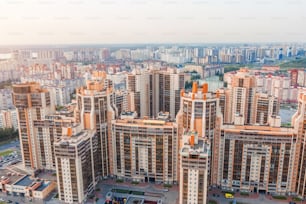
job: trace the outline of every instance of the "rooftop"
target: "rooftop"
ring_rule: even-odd
[[[126,204],[144,204],[144,200],[145,202],[144,198],[134,197],[128,197],[127,202],[126,200]]]
[[[181,152],[182,153],[188,154],[187,153],[190,155],[208,155],[210,151],[209,145],[203,140],[201,139],[199,139],[197,144],[195,144],[192,146],[188,144],[186,144],[182,147]]]
[[[163,127],[167,128],[172,127],[174,123],[165,121],[164,120],[160,120],[148,119],[150,120],[144,119],[118,119],[113,122],[113,123],[118,124],[129,126],[142,126],[146,127],[159,126],[160,128]]]
[[[19,174],[13,173],[11,171],[4,169],[0,169],[0,180],[3,181],[8,180],[6,181],[8,185],[9,184],[13,184],[17,181],[21,179],[21,178],[25,176],[23,174]]]
[[[50,181],[46,182],[44,182],[46,181],[42,182],[40,186],[36,189],[34,190],[37,191],[42,191],[50,185]]]
[[[14,185],[27,186],[28,186],[33,183],[34,180],[31,179],[29,175],[28,175],[24,177],[15,183]]]
[[[268,135],[287,136],[291,136],[295,133],[293,128],[278,127],[274,127],[261,125],[234,125],[224,124],[222,128],[225,132],[234,132],[238,133],[242,132],[249,133],[255,133],[259,135],[265,135],[270,134]]]

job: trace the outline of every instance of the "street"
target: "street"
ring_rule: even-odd
[[[0,145],[0,151],[3,151],[7,149],[21,149],[19,147],[17,148],[15,147],[20,145],[20,144],[19,140],[15,141],[17,140],[10,142],[6,144]]]

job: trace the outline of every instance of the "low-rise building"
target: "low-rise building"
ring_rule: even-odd
[[[0,173],[1,177],[0,182],[1,183],[0,187],[0,191],[9,195],[24,197],[38,199],[44,200],[55,188],[57,184],[53,181],[51,181],[43,180],[38,178],[34,178],[29,175],[19,174],[11,172],[7,170],[1,170]]]

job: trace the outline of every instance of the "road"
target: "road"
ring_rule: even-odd
[[[25,203],[29,203],[41,204],[45,203],[41,200],[37,199],[30,201],[30,199],[25,197],[16,196],[10,195],[6,195],[6,194],[1,192],[0,194],[0,198],[4,199],[6,201],[10,200],[14,203],[16,203],[16,202],[20,204]]]
[[[20,145],[19,140],[16,141],[14,141],[6,144],[0,145],[0,151],[3,151],[7,149],[16,149],[17,144],[19,146]],[[19,147],[18,148],[19,150]]]
[[[259,198],[255,199],[249,198],[236,198],[234,199],[238,202],[249,204],[286,204],[289,202],[287,201],[281,201],[271,200],[266,197],[264,196],[266,195],[260,195]],[[233,199],[227,199],[222,196],[218,197],[209,197],[209,199],[213,200],[218,201],[219,204],[222,204],[231,203],[229,202],[235,200]]]

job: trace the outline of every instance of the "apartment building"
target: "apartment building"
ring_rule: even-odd
[[[218,154],[219,156],[218,166],[213,167],[218,171],[217,178],[212,179],[225,190],[237,190],[249,192],[264,193],[270,193],[285,194],[291,192],[291,187],[295,172],[293,169],[295,159],[294,152],[296,151],[297,137],[292,128],[284,128],[267,126],[233,125],[224,125],[221,130],[220,140],[218,145],[220,149],[214,149],[212,154]]]
[[[208,174],[209,170],[210,146],[208,140],[203,138],[200,138],[197,132],[190,131],[186,131],[183,136],[183,145],[179,152],[180,156],[180,184],[179,203],[183,204],[206,204],[207,202]]]
[[[279,111],[279,100],[278,98],[267,93],[263,93],[259,91],[257,86],[256,77],[250,73],[248,69],[242,68],[235,74],[231,76],[230,80],[228,79],[229,83],[228,88],[220,89],[219,91],[221,95],[220,100],[221,108],[223,115],[224,123],[241,125],[246,124],[250,125],[255,124],[266,125],[271,117],[278,115]]]
[[[83,203],[87,196],[94,191],[95,186],[99,179],[99,169],[95,164],[99,162],[98,151],[98,136],[94,130],[82,130],[81,125],[75,125],[77,126],[67,127],[66,130],[61,139],[54,142],[54,151],[56,164],[57,180],[59,199],[66,203]]]
[[[137,112],[139,117],[143,117],[148,116],[152,118],[156,116],[160,111],[165,112],[169,112],[172,119],[174,119],[180,107],[180,90],[184,88],[187,77],[184,73],[180,73],[174,68],[169,68],[166,71],[158,70],[140,71],[142,70],[133,70],[133,73],[127,75],[127,89],[130,95],[130,102],[131,106],[129,110]]]
[[[4,110],[0,110],[0,128],[14,128],[16,131],[18,128],[17,111],[16,109],[8,109]]]
[[[76,122],[75,118],[71,114],[66,116],[64,112],[56,112],[52,100],[53,100],[49,92],[45,89],[41,89],[39,84],[35,83],[30,83],[18,84],[13,86],[13,94],[14,104],[17,109],[17,115],[19,126],[19,131],[21,147],[21,151],[24,164],[25,167],[29,167],[33,170],[38,169],[44,169],[55,170],[54,149],[53,143],[62,136],[62,132],[64,127],[70,126]]]
[[[177,146],[177,127],[176,123],[169,122],[161,120],[135,119],[126,117],[123,119],[113,120],[112,122],[113,146],[114,144],[113,153],[113,158],[110,159],[113,162],[114,174],[117,178],[121,178],[135,181],[146,182],[160,182],[172,184],[177,182],[178,177],[177,170],[177,157],[178,153]]]
[[[306,122],[305,118],[306,114],[306,89],[304,89],[300,91],[298,98],[298,108],[297,112],[293,115],[292,119],[292,123],[294,130],[297,134],[297,137],[296,150],[293,155],[294,159],[293,171],[296,173],[293,178],[292,181],[291,192],[295,192],[299,195],[304,198],[306,198],[306,140],[305,136],[306,126]]]
[[[12,90],[10,89],[0,89],[0,110],[3,110],[10,109],[14,108],[13,104],[12,95]]]
[[[39,123],[43,121],[46,115],[54,113],[54,106],[51,99],[50,94],[46,89],[42,89],[39,84],[34,82],[30,83],[19,84],[13,85],[13,102],[18,111],[19,134],[21,146],[21,150],[23,163],[25,167],[29,167],[33,169],[49,168],[48,164],[53,164],[52,156],[53,154],[51,149],[52,145],[52,139],[48,134],[44,134],[41,128],[37,127],[36,123]]]
[[[115,118],[115,107],[112,95],[113,95],[113,90],[112,83],[106,78],[106,74],[102,72],[97,72],[95,80],[87,81],[87,88],[81,87],[76,90],[77,100],[76,114],[77,118],[76,120],[81,123],[85,130],[96,130],[98,136],[99,142],[98,140],[99,147],[97,151],[99,152],[97,156],[99,157],[96,164],[102,177],[105,177],[112,174],[113,169],[112,164],[109,160],[113,151],[111,131],[111,120]]]
[[[199,138],[205,138],[209,139],[209,143],[211,144],[212,148],[218,148],[218,141],[221,127],[223,119],[220,107],[220,96],[219,92],[208,92],[208,84],[204,83],[201,88],[198,88],[198,84],[194,81],[191,92],[185,93],[183,89],[181,92],[181,100],[180,109],[177,115],[178,131],[179,141],[179,149],[181,149],[183,144],[182,141],[182,137],[186,131],[194,131],[198,133]],[[209,156],[210,164],[217,163],[219,155],[217,154],[210,154]],[[208,172],[208,180],[210,184],[211,182],[212,174],[216,174],[216,171],[210,171],[213,165],[209,165]]]

